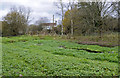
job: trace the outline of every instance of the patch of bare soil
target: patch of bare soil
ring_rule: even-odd
[[[39,37],[41,38],[34,38],[33,40],[45,39],[44,37]]]
[[[75,48],[67,48],[66,46],[62,46],[62,45],[57,48],[59,48],[70,49],[83,50],[84,50],[90,53],[103,53],[105,52],[91,50],[82,48],[83,49]],[[107,52],[110,53],[115,53],[113,52]]]
[[[22,40],[18,40],[18,42],[25,42],[29,40],[26,39],[20,39]]]
[[[83,50],[84,50],[91,53],[104,53],[100,51],[93,51],[88,49],[84,49],[74,48],[68,48],[64,46],[59,46],[58,48],[70,49]]]
[[[94,51],[87,49],[76,49],[79,50],[84,50],[91,53],[102,53],[104,52],[98,51]],[[74,49],[73,47],[72,49]]]
[[[104,47],[114,47],[119,45],[114,44],[110,44],[110,42],[98,42],[88,41],[84,41],[80,42],[81,41],[75,43],[86,45],[98,45]]]
[[[44,37],[40,37],[40,39],[46,39]]]
[[[34,44],[40,46],[44,44],[41,43],[37,43],[39,44]]]
[[[62,46],[57,47],[59,48],[63,48],[66,49],[66,47],[61,45]]]
[[[11,40],[6,42],[11,43],[17,42],[15,40]]]

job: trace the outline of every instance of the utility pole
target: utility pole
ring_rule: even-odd
[[[53,16],[53,28],[54,26],[54,14]]]
[[[54,14],[53,17],[53,22],[52,33],[54,32]]]
[[[62,0],[60,0],[61,7],[62,13],[62,29],[61,32],[63,36],[63,5]]]

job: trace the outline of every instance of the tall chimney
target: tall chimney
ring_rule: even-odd
[[[56,26],[57,25],[57,21],[55,21]]]
[[[53,16],[53,28],[54,26],[54,14]]]

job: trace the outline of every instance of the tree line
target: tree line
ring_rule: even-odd
[[[110,2],[102,1],[104,2],[99,1],[93,2],[76,2],[75,4],[75,0],[69,0],[69,2],[67,3],[62,2],[62,0],[58,0],[58,4],[57,2],[56,5],[60,10],[61,8],[61,16],[64,16],[64,19],[62,19],[63,31],[65,32],[63,32],[64,34],[77,35],[86,35],[97,34],[101,36],[102,36],[103,33],[110,32],[117,32],[119,31],[118,24],[118,18],[119,8],[120,8],[118,3],[120,2]],[[66,7],[66,10],[63,14],[63,9],[65,9]]]
[[[98,2],[100,1],[94,2],[75,2],[75,0],[69,0],[68,3],[65,3],[61,0],[60,0],[54,5],[56,6],[62,11],[58,13],[61,17],[62,19],[62,23],[56,27],[55,27],[51,30],[53,34],[54,33],[62,35],[67,35],[69,34],[73,36],[74,35],[79,35],[77,36],[84,35],[99,34],[101,37],[103,33],[110,32],[117,32],[120,30],[118,27],[118,23],[119,7],[120,9],[118,2]],[[29,22],[32,20],[30,16],[32,11],[30,8],[26,8],[22,6],[18,7],[12,7],[9,13],[4,17],[3,16],[2,29],[2,36],[14,36],[27,34],[27,32],[31,31],[37,33],[43,29],[42,27],[42,23],[48,22],[48,19],[46,18],[41,18],[32,25],[29,25]]]
[[[10,11],[7,15],[2,18],[3,22],[2,20],[2,36],[15,36],[29,34],[29,32],[31,33],[32,31],[32,34],[36,34],[38,31],[42,31],[43,27],[42,29],[42,23],[44,23],[48,21],[48,18],[45,17],[41,18],[35,22],[35,24],[28,25],[30,24],[28,23],[34,20],[31,18],[31,16],[32,10],[29,8],[27,8],[23,6],[19,6],[19,7],[14,6],[12,7],[11,7]]]

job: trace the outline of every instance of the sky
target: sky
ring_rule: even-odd
[[[51,22],[52,22],[53,16],[54,14],[55,18],[56,21],[61,20],[61,16],[60,16],[55,13],[60,12],[61,12],[54,4],[54,2],[58,1],[56,0],[0,0],[0,22],[2,20],[2,16],[3,17],[9,12],[11,7],[14,6],[22,6],[31,8],[32,12],[31,14],[31,18],[33,18],[33,20],[29,23],[33,24],[39,19],[42,17],[47,17],[50,21]],[[63,0],[64,2],[68,2],[68,0]]]
[[[2,16],[3,17],[9,12],[11,7],[16,6],[23,6],[27,8],[28,7],[32,10],[31,14],[31,18],[34,19],[29,23],[33,24],[31,23],[35,23],[35,21],[36,21],[42,17],[47,17],[50,21],[51,22],[52,22],[53,16],[53,15],[56,17],[54,17],[56,21],[60,20],[60,17],[62,17],[58,15],[55,13],[59,12],[59,11],[55,5],[54,4],[55,0],[0,0],[0,20],[2,20]]]

